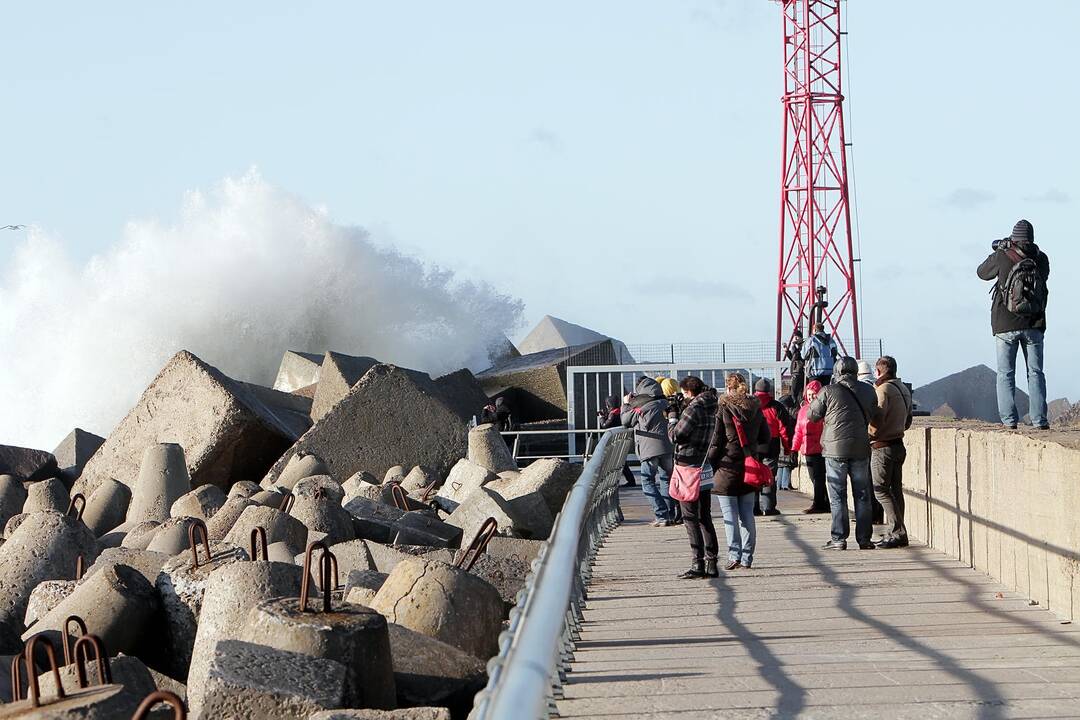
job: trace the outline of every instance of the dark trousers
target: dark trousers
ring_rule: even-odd
[[[871,472],[875,496],[884,508],[889,526],[887,537],[906,539],[907,533],[904,521],[905,504],[902,485],[902,468],[906,458],[906,449],[901,442],[891,446],[872,449]]]
[[[765,457],[761,460],[771,471],[774,482],[768,486],[757,491],[757,495],[755,499],[755,514],[764,514],[778,509],[777,485],[776,480],[778,468],[778,458]]]
[[[830,506],[826,482],[826,471],[824,457],[819,455],[804,455],[808,473],[813,483],[813,501],[812,506],[814,510],[822,512],[830,511]]]
[[[636,479],[633,472],[630,468],[628,464],[624,464],[623,469],[623,474],[627,484],[632,485],[636,484]]]
[[[708,492],[702,492],[697,500],[693,502],[679,502],[692,553],[692,561],[697,562],[705,559],[716,560],[718,552],[718,540],[711,513],[712,495]]]

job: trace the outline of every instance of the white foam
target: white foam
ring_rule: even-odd
[[[376,246],[362,228],[336,225],[325,212],[266,182],[255,170],[240,178],[224,180],[209,193],[189,192],[178,221],[170,225],[144,221],[130,222],[118,242],[80,267],[62,244],[37,227],[29,230],[26,242],[14,251],[0,283],[0,337],[4,338],[0,371],[0,443],[52,448],[75,426],[105,435],[125,415],[168,357],[186,348],[232,377],[270,385],[284,350],[335,351],[365,355],[434,373],[487,366],[486,348],[520,325],[522,304],[481,282],[466,281],[393,250]]]

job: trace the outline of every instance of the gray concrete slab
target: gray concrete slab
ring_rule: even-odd
[[[1023,718],[1080,717],[1080,629],[967,566],[921,545],[902,550],[827,552],[819,548],[828,538],[828,517],[793,515],[758,519],[758,546],[753,570],[722,571],[718,580],[677,580],[689,562],[688,544],[683,527],[654,528],[638,487],[621,490],[626,522],[612,533],[596,557],[582,629],[558,707],[559,717],[620,718],[845,718]],[[713,510],[724,545],[719,507]]]

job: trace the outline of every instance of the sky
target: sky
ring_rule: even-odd
[[[782,88],[780,8],[767,0],[606,0],[533,4],[494,2],[194,2],[181,3],[21,3],[5,8],[5,38],[0,48],[4,172],[0,174],[0,224],[24,223],[57,240],[76,264],[106,255],[134,222],[177,223],[188,195],[252,173],[326,213],[336,223],[364,227],[373,241],[524,302],[516,339],[548,313],[632,343],[770,340],[775,319]],[[1080,377],[1067,371],[1080,347],[1067,309],[1080,301],[1069,270],[1080,254],[1073,214],[1080,206],[1077,93],[1072,54],[1080,4],[1071,0],[952,2],[910,0],[902,4],[853,0],[845,4],[850,134],[862,265],[863,335],[882,339],[906,378],[919,384],[978,363],[994,364],[987,291],[973,270],[1020,216],[1030,219],[1053,265],[1046,361],[1050,396],[1080,399]],[[26,232],[0,232],[0,260],[8,269]],[[59,336],[51,352],[79,353]]]

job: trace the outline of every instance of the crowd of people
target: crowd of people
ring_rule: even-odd
[[[608,426],[622,425],[634,430],[636,454],[641,464],[641,489],[653,509],[655,527],[684,524],[689,539],[691,567],[680,576],[687,579],[719,577],[721,547],[712,516],[714,496],[721,509],[727,552],[725,571],[746,570],[754,567],[756,546],[756,516],[780,515],[778,489],[789,488],[791,472],[803,463],[813,486],[813,500],[803,513],[832,513],[831,532],[824,549],[847,550],[850,527],[848,504],[849,482],[855,511],[855,541],[860,549],[907,547],[901,472],[906,454],[902,437],[911,424],[913,407],[910,389],[899,379],[894,358],[881,356],[873,367],[837,353],[833,340],[816,327],[806,364],[806,384],[798,398],[789,393],[777,399],[770,381],[758,378],[751,392],[747,377],[738,372],[727,373],[723,389],[710,388],[699,376],[684,377],[677,385],[678,393],[666,394],[664,384],[675,387],[673,379],[641,377],[618,409],[609,398]],[[888,519],[885,531],[875,540],[873,536],[875,498]],[[672,498],[673,476],[678,482],[680,499]],[[697,490],[688,492],[685,478],[692,478]],[[623,468],[629,480],[634,477],[628,468]]]

